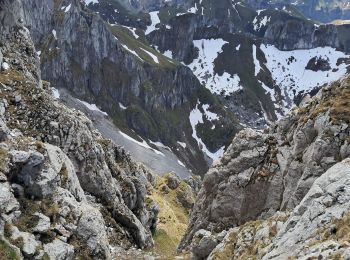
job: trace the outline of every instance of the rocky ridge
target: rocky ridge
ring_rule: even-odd
[[[292,256],[302,259],[307,256],[320,254],[324,256],[347,253],[347,245],[343,247],[342,239],[349,233],[337,231],[346,226],[349,210],[345,197],[349,196],[347,182],[348,177],[350,149],[349,142],[349,89],[350,84],[349,76],[322,89],[314,98],[306,100],[300,107],[293,110],[289,115],[262,132],[249,129],[239,132],[219,163],[213,166],[205,176],[202,187],[190,216],[189,228],[178,249],[190,249],[196,258],[220,259],[224,256],[237,256],[258,254],[259,258],[273,259],[282,256]],[[332,227],[336,228],[329,235],[328,230]],[[341,238],[338,242],[333,240],[339,236]]]
[[[104,138],[92,126],[92,122],[81,112],[69,109],[54,99],[49,83],[41,80],[38,57],[28,31],[24,26],[20,15],[21,1],[0,1],[0,20],[2,28],[0,35],[1,46],[0,99],[0,222],[1,258],[4,254],[27,259],[111,259],[119,255],[127,255],[126,251],[135,248],[148,248],[154,245],[151,231],[155,230],[159,211],[157,204],[146,193],[156,181],[154,175],[142,165],[134,162],[125,150]],[[135,254],[141,254],[135,249]]]

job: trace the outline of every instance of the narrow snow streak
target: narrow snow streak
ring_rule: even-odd
[[[198,105],[200,105],[197,103],[196,107],[191,111],[190,116],[190,121],[192,128],[192,136],[197,142],[202,149],[203,152],[214,161],[218,160],[219,158],[223,156],[224,150],[224,146],[214,153],[210,152],[202,140],[198,137],[196,127],[198,124],[203,123],[203,116],[202,112],[198,109]]]

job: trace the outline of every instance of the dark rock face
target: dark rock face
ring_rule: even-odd
[[[170,29],[163,27],[150,34],[149,40],[162,50],[172,50],[175,55],[176,59],[185,61],[185,63],[191,49],[192,40],[199,39],[220,38],[229,33],[240,33],[261,38],[265,42],[273,45],[282,50],[289,50],[311,48],[322,46],[330,46],[346,52],[350,51],[349,38],[350,25],[334,25],[330,24],[317,26],[311,21],[282,11],[269,9],[263,14],[270,17],[269,22],[258,30],[253,29],[253,21],[256,16],[259,16],[256,11],[247,6],[242,6],[236,5],[237,11],[223,0],[219,3],[215,2],[211,2],[202,8],[213,8],[209,11],[204,11],[204,16],[200,13],[190,14],[173,17],[169,20]],[[231,15],[227,17],[227,11],[223,12],[219,7],[227,5]]]
[[[329,24],[317,26],[308,21],[291,19],[290,21],[279,21],[271,25],[266,29],[264,37],[266,41],[275,45],[282,50],[305,49],[326,46],[330,46],[346,52],[350,52],[349,38],[348,33],[350,29],[350,25],[339,25],[337,26]]]
[[[111,6],[121,7],[124,8],[130,12],[135,13],[137,13],[141,11],[146,11],[160,10],[158,9],[169,4],[174,5],[182,5],[186,3],[188,1],[184,0],[141,0],[143,1],[137,0],[130,0],[132,1],[126,0],[102,0],[98,2],[100,3],[98,4],[107,4]],[[90,4],[93,9],[94,5],[95,4]]]
[[[329,71],[331,68],[329,64],[329,61],[321,58],[322,57],[315,57],[309,61],[306,67],[306,69],[316,71],[320,70],[323,71]]]
[[[346,20],[350,18],[350,10],[346,0],[342,0],[326,1],[327,2],[317,0],[315,1],[310,0],[302,1],[296,1],[292,3],[292,5],[290,1],[281,0],[270,2],[258,0],[247,0],[246,3],[257,9],[275,8],[279,8],[281,9],[287,7],[297,10],[304,15],[314,20],[326,23],[330,22],[334,20],[341,19]]]

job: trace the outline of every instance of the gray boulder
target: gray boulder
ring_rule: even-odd
[[[7,214],[12,212],[18,210],[20,205],[19,204],[15,197],[14,197],[12,189],[9,183],[7,182],[0,182],[0,213],[4,213]]]
[[[88,205],[85,205],[81,207],[82,212],[77,225],[76,232],[77,237],[84,241],[89,249],[96,258],[103,259],[110,259],[109,243],[105,228],[105,223],[101,214],[98,210]]]
[[[53,242],[46,244],[42,247],[44,247],[44,252],[51,258],[49,259],[60,260],[69,260],[74,259],[74,247],[66,243],[61,241],[62,240],[55,239]]]
[[[168,174],[170,175],[166,176],[167,185],[169,188],[174,190],[175,189],[179,186],[180,181],[178,177],[177,176],[173,174]]]
[[[205,259],[217,245],[218,243],[214,236],[212,236],[211,232],[204,230],[198,230],[194,236],[193,242],[191,246],[191,250],[193,254],[193,258],[201,260],[201,259]]]
[[[13,226],[12,228],[11,226],[11,240],[14,241],[18,241],[21,250],[25,257],[30,258],[34,256],[37,252],[37,248],[42,245],[41,244],[40,242],[36,240],[34,235],[30,233],[24,232],[19,231],[18,228]]]
[[[50,218],[40,213],[33,214],[39,218],[38,223],[33,229],[34,232],[42,233],[46,233],[50,228]]]
[[[326,246],[318,237],[320,230],[330,227],[334,221],[342,219],[350,210],[350,159],[347,159],[342,162],[335,165],[315,181],[309,191],[298,206],[294,210],[289,218],[278,233],[273,241],[273,243],[268,252],[263,259],[282,259],[290,257],[294,257],[300,259],[309,256],[316,247],[308,247],[306,241],[309,241],[309,244],[315,244],[311,241],[317,241],[317,253],[325,258],[328,257],[329,252],[319,249]],[[333,253],[337,253],[339,245],[332,245]]]

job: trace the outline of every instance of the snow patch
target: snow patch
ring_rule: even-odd
[[[139,145],[140,146],[153,151],[154,152],[159,155],[166,156],[163,153],[155,149],[154,149],[148,145],[146,141],[142,139],[142,142],[138,141],[126,134],[121,131],[118,132],[124,137],[124,138],[133,142]]]
[[[62,6],[61,9],[62,10],[66,13],[71,9],[71,4],[67,5],[69,6]]]
[[[173,59],[173,54],[171,50],[168,50],[164,52],[163,55],[169,58],[169,59]]]
[[[122,110],[126,110],[128,108],[126,107],[121,103],[119,101],[119,106]]]
[[[56,40],[57,40],[57,33],[55,29],[53,29],[52,32],[53,35]]]
[[[261,45],[260,48],[264,53],[267,61],[265,65],[271,73],[273,78],[282,91],[282,93],[286,93],[291,99],[294,97],[294,92],[298,93],[300,91],[309,91],[315,87],[335,81],[342,77],[347,73],[346,64],[342,63],[337,65],[338,58],[350,58],[350,55],[347,55],[330,47],[321,47],[305,50],[281,51],[271,45]],[[328,71],[320,71],[307,70],[306,67],[309,61],[314,57],[318,57],[328,61],[330,68]]]
[[[172,150],[169,148],[169,147],[158,141],[156,142],[152,142],[154,141],[149,140],[150,143],[158,147],[166,149],[170,151]]]
[[[202,106],[204,111],[205,115],[209,121],[211,121],[219,119],[218,115],[214,113],[209,111],[208,108],[209,110],[209,105],[207,104],[205,104]]]
[[[133,35],[137,40],[139,37],[140,36],[136,34],[136,28],[125,26],[123,26],[123,27],[128,29]]]
[[[259,15],[255,17],[253,21],[254,30],[257,31],[259,31],[263,26],[264,28],[269,21],[270,23],[271,17],[264,16],[262,19],[258,18]]]
[[[203,152],[214,161],[218,160],[219,158],[223,156],[224,151],[224,147],[222,147],[217,151],[214,153],[210,152],[202,140],[198,137],[196,129],[196,126],[201,123],[201,124],[204,123],[203,119],[203,115],[199,108],[198,109],[199,101],[196,106],[191,112],[189,117],[192,128],[192,136],[197,142],[199,146],[200,147],[201,147]],[[206,112],[205,115],[207,115]]]
[[[157,56],[150,52],[142,48],[140,48],[140,49],[150,56],[153,60],[154,62],[159,64],[159,61]]]
[[[60,94],[58,90],[59,89],[53,88],[52,89],[52,94],[55,99],[60,99]]]
[[[260,63],[258,59],[257,60],[257,56],[256,54],[257,48],[255,44],[252,45],[253,51],[253,58],[255,66],[255,76],[257,76],[261,69]]]
[[[221,75],[214,72],[214,61],[222,51],[222,47],[228,42],[221,39],[205,39],[201,40],[197,40],[193,41],[194,45],[199,49],[199,56],[188,66],[193,72],[202,84],[204,84],[212,93],[219,94],[224,93],[228,95],[243,88],[239,85],[240,79],[238,75],[231,75],[225,72]]]
[[[178,144],[185,149],[186,149],[186,145],[187,147],[186,143],[178,141],[177,142]]]
[[[85,5],[88,5],[92,3],[93,4],[98,4],[99,2],[99,0],[83,0],[85,3]]]
[[[84,101],[78,99],[76,99],[84,105],[90,110],[93,111],[97,111],[101,113],[106,116],[107,116],[109,115],[105,112],[99,109],[96,105],[97,104],[90,104]]]
[[[134,55],[138,58],[143,62],[144,61],[135,51],[128,48],[129,47],[123,44],[121,44],[123,48]]]
[[[151,25],[147,27],[146,32],[145,30],[145,35],[147,35],[156,30],[159,30],[155,27],[160,23],[159,15],[158,17],[159,11],[154,11],[149,13],[150,15],[151,21]]]
[[[195,3],[195,6],[188,9],[187,12],[187,13],[191,13],[196,14],[198,11],[197,3]]]
[[[177,160],[179,165],[184,166],[182,167],[187,167],[179,160]]]

